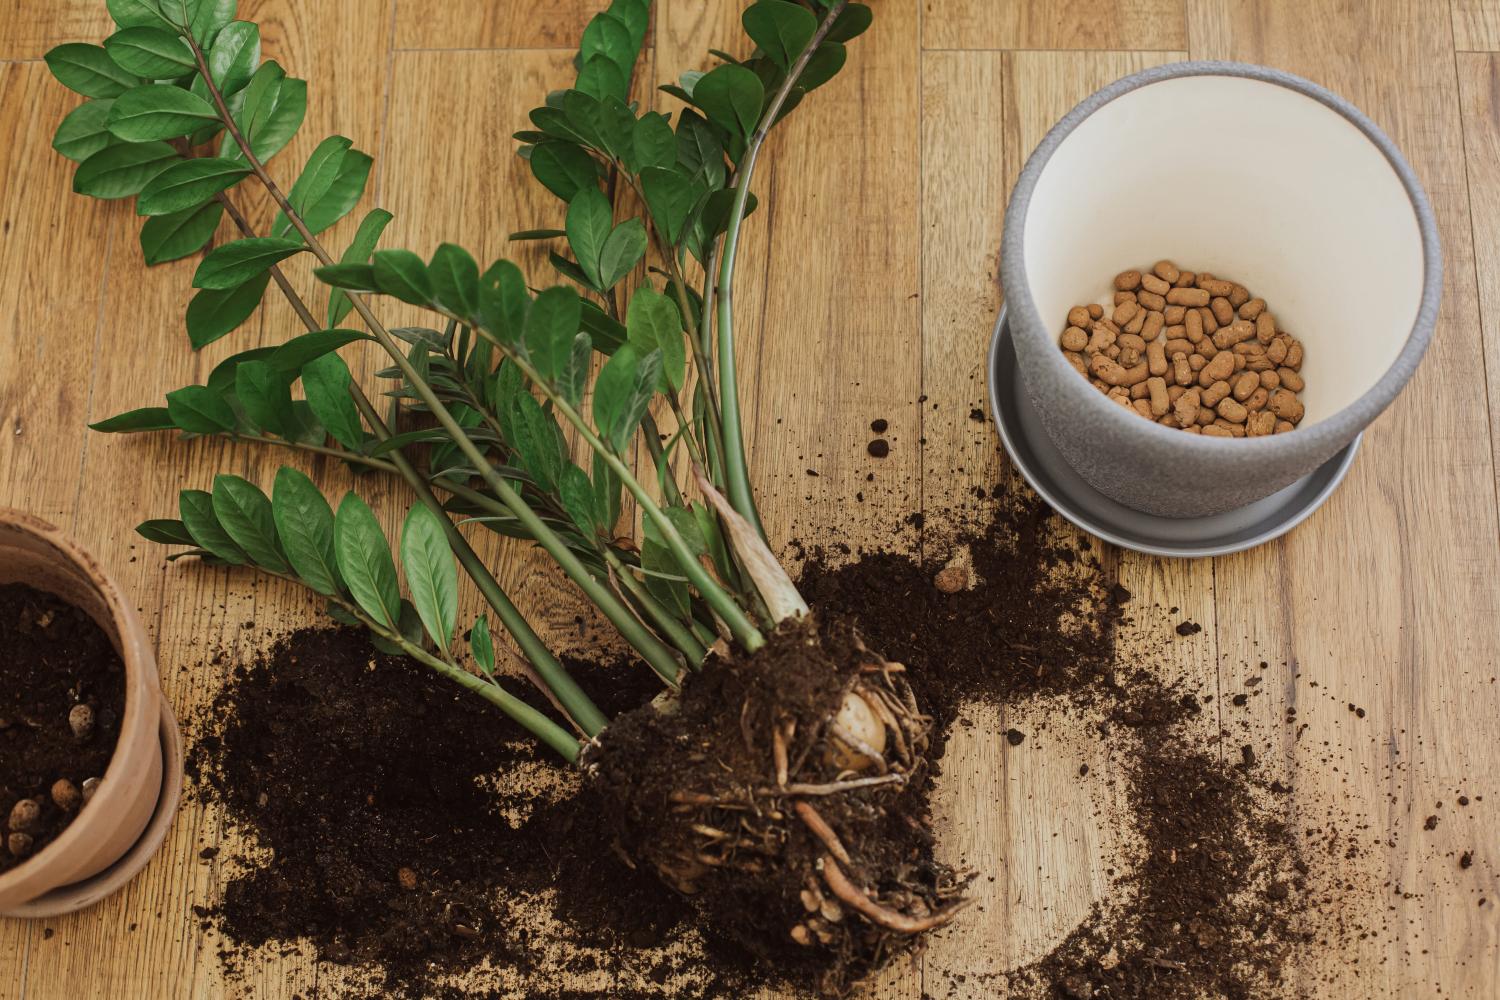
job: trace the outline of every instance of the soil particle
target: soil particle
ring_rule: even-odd
[[[54,596],[22,584],[0,585],[0,647],[6,651],[0,662],[0,817],[5,818],[5,849],[0,851],[0,873],[52,842],[71,822],[83,797],[78,788],[88,779],[105,774],[118,739],[124,699],[124,665],[107,635],[88,614]]]
[[[890,446],[888,441],[883,438],[876,438],[868,443],[867,448],[868,454],[876,458],[884,458],[888,456],[890,452]]]
[[[1016,729],[1012,728],[1005,733],[1007,742],[1011,746],[1019,746],[1025,741],[1025,734]]]

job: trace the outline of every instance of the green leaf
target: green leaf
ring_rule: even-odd
[[[677,162],[688,176],[698,178],[708,190],[722,189],[727,178],[724,146],[719,136],[709,122],[691,109],[684,109],[679,118],[677,133]]]
[[[557,379],[558,389],[565,401],[576,410],[580,405],[586,390],[592,366],[593,344],[591,336],[586,332],[580,332],[575,335],[572,347],[567,360]]]
[[[165,142],[111,144],[91,155],[79,165],[74,177],[73,187],[75,192],[103,199],[115,199],[136,195],[158,174],[179,160],[178,154]]]
[[[441,651],[447,652],[457,621],[457,564],[447,540],[439,515],[423,504],[418,503],[411,508],[402,529],[401,544],[401,557],[412,602],[427,632]]]
[[[566,228],[569,244],[579,265],[592,287],[602,292],[600,259],[603,248],[612,231],[613,226],[612,209],[606,196],[596,187],[588,186],[579,190],[570,201],[566,219]]]
[[[187,530],[183,522],[177,519],[150,519],[136,526],[136,532],[146,540],[164,544],[193,545],[197,544]]]
[[[555,419],[529,392],[522,391],[515,394],[511,400],[510,426],[514,436],[512,443],[526,469],[534,477],[541,488],[550,493],[555,490],[567,460],[567,444]]]
[[[332,183],[320,197],[308,205],[303,214],[303,222],[313,233],[321,233],[336,223],[353,210],[363,195],[373,164],[373,158],[357,149],[346,154]]]
[[[465,249],[450,243],[443,243],[438,246],[428,266],[428,271],[437,300],[455,314],[467,319],[479,316],[479,271],[474,259]]]
[[[277,472],[273,489],[272,508],[275,524],[286,556],[297,576],[318,593],[330,596],[340,593],[341,585],[334,547],[334,514],[324,495],[305,474],[284,465]]]
[[[597,184],[599,174],[594,160],[581,148],[570,143],[555,141],[538,144],[533,149],[528,160],[533,174],[551,193],[569,203],[579,191]]]
[[[191,33],[201,46],[208,47],[215,41],[218,33],[234,20],[238,0],[182,0],[193,11],[190,19]]]
[[[286,77],[284,70],[275,61],[268,61],[256,70],[244,91],[243,107],[235,119],[255,155],[264,163],[285,147],[302,123],[306,112],[306,82]],[[221,146],[220,155],[231,157],[243,156],[232,138],[226,135]]]
[[[201,290],[192,298],[186,313],[186,327],[192,348],[199,349],[228,334],[245,322],[260,304],[270,279],[268,270],[230,288]]]
[[[280,371],[292,375],[302,371],[305,365],[329,353],[356,341],[372,339],[370,335],[349,329],[329,329],[300,335],[275,348],[269,357],[270,363]]]
[[[341,258],[342,264],[354,264],[367,262],[372,254],[381,234],[393,217],[390,212],[379,208],[369,211],[362,221],[353,239]],[[335,289],[330,292],[327,315],[328,326],[335,326],[344,319],[352,308],[352,303],[345,290]]]
[[[670,168],[677,162],[677,139],[667,118],[658,112],[647,112],[634,125],[631,138],[631,155],[629,165],[637,174],[646,168],[655,167]]]
[[[775,64],[785,72],[811,39],[817,29],[818,23],[813,13],[806,8],[786,0],[759,0],[744,11],[741,21],[747,33]]]
[[[145,26],[161,27],[170,25],[156,0],[106,0],[106,6],[117,25],[122,28]]]
[[[700,175],[689,177],[674,169],[648,166],[640,175],[644,198],[658,232],[667,244],[676,246],[684,234],[687,222],[694,208],[707,192]]]
[[[601,532],[600,515],[597,496],[588,475],[576,465],[569,463],[563,468],[558,492],[561,505],[585,537],[591,539]]]
[[[258,347],[239,352],[224,359],[212,369],[205,383],[210,390],[226,395],[234,390],[237,370],[239,365],[251,360],[262,361],[267,360],[274,354],[276,347]]]
[[[290,391],[292,377],[265,360],[248,360],[240,363],[235,370],[235,394],[246,416],[262,430],[289,439],[295,438],[297,431]]]
[[[269,237],[255,237],[235,241],[218,247],[207,255],[194,274],[193,287],[219,290],[233,288],[265,273],[271,266],[305,249],[301,241]]]
[[[217,200],[169,214],[157,215],[147,221],[141,230],[140,241],[146,264],[152,265],[181,258],[196,252],[209,242],[215,232],[224,208]]]
[[[496,669],[495,651],[486,615],[481,615],[476,621],[470,633],[470,648],[474,659],[482,671],[488,676],[493,676]]]
[[[164,29],[153,27],[133,27],[124,29],[105,39],[103,46],[109,57],[119,66],[127,72],[146,79],[168,79],[183,76],[197,68],[190,46],[178,36]]]
[[[524,346],[533,365],[543,378],[554,379],[566,364],[581,323],[581,304],[577,294],[565,286],[554,286],[539,293],[526,318],[524,330]]]
[[[816,51],[807,64],[799,80],[799,85],[808,91],[815,89],[834,77],[844,66],[847,56],[847,51],[843,45],[825,41]]]
[[[335,517],[334,544],[338,568],[351,594],[362,609],[379,624],[391,629],[398,628],[401,615],[401,601],[395,568],[388,541],[371,509],[353,492],[345,494]]]
[[[377,291],[378,287],[373,266],[369,264],[355,263],[341,263],[314,268],[314,274],[319,280],[335,289],[368,292]]]
[[[61,122],[52,141],[53,148],[61,155],[76,162],[82,162],[114,141],[105,124],[112,101],[108,99],[94,99],[86,102],[73,110]]]
[[[611,355],[626,339],[626,331],[624,325],[612,318],[593,302],[583,301],[581,328],[590,335],[594,348],[602,354]]]
[[[233,541],[220,524],[215,512],[211,493],[200,490],[182,490],[179,495],[179,511],[182,522],[196,544],[224,562],[234,565],[245,565],[249,560],[247,554]]]
[[[601,454],[595,452],[592,462],[594,486],[599,510],[602,516],[601,527],[605,532],[612,532],[620,517],[622,483]]]
[[[872,23],[873,17],[871,8],[863,4],[853,3],[848,5],[825,37],[825,41],[840,42],[847,42],[865,32]]]
[[[304,364],[302,368],[302,381],[307,400],[313,412],[334,439],[346,448],[357,452],[363,448],[364,432],[358,412],[350,395],[351,376],[346,364],[337,354],[330,351]]]
[[[524,275],[514,263],[500,258],[479,279],[479,314],[483,328],[502,343],[513,344],[521,340],[526,319],[531,303]]]
[[[327,229],[352,210],[362,195],[373,161],[365,154],[351,149],[353,141],[341,136],[330,136],[314,150],[288,195],[289,201],[311,231],[317,233]],[[279,213],[272,227],[272,235],[289,237],[295,229],[284,213]]]
[[[660,389],[674,391],[680,390],[684,384],[686,367],[686,348],[681,316],[676,306],[664,295],[649,287],[640,287],[634,294],[628,307],[627,324],[628,341],[642,356],[659,349],[662,357]]]
[[[173,429],[177,426],[171,417],[169,410],[164,407],[146,407],[132,410],[89,424],[91,430],[108,433],[124,433]]]
[[[233,430],[236,425],[236,417],[228,402],[219,394],[203,386],[190,385],[166,394],[167,409],[175,426],[189,433],[210,434]]]
[[[698,81],[693,91],[693,100],[705,113],[709,120],[742,139],[747,138],[753,133],[759,118],[765,97],[764,87],[760,79],[753,71],[737,65],[727,64],[715,68]]]
[[[48,51],[45,56],[46,64],[56,79],[71,90],[91,98],[113,98],[140,84],[141,78],[123,69],[111,59],[102,46],[83,43],[65,43]]]
[[[137,214],[145,216],[161,216],[202,207],[216,194],[229,188],[251,172],[249,168],[238,162],[217,158],[195,158],[174,163],[151,180],[140,193],[136,207]]]
[[[372,258],[376,286],[380,291],[414,305],[425,305],[431,302],[434,293],[432,283],[424,264],[416,254],[404,249],[375,251]]]
[[[248,84],[259,64],[261,51],[261,42],[258,24],[246,21],[235,21],[224,28],[217,37],[207,55],[211,78],[220,91],[227,96],[236,93]]]
[[[600,277],[603,290],[611,288],[627,275],[643,257],[649,239],[641,219],[633,218],[624,221],[612,231],[602,247],[599,260]]]
[[[628,77],[613,60],[598,54],[584,63],[578,74],[574,89],[601,100],[609,97],[615,97],[623,100],[628,94]]]
[[[595,56],[602,56],[614,64],[626,79],[630,76],[637,56],[638,47],[632,43],[631,29],[618,17],[607,11],[597,15],[590,20],[581,37],[579,56],[581,63],[586,64]]]
[[[145,84],[126,91],[115,98],[107,118],[107,126],[113,135],[128,142],[140,142],[185,136],[206,123],[218,120],[214,108],[200,97],[170,84]]]
[[[277,573],[287,573],[290,568],[282,554],[276,531],[271,502],[256,485],[238,476],[221,473],[215,477],[212,495],[213,510],[220,524],[233,541],[259,566]]]
[[[552,251],[549,255],[549,261],[559,273],[587,289],[594,289],[593,282],[577,263]]]
[[[511,242],[522,241],[531,241],[549,239],[566,236],[566,232],[563,230],[542,228],[517,231],[510,234],[507,238]]]
[[[624,452],[646,412],[660,377],[661,354],[656,350],[644,355],[628,342],[616,351],[596,380],[592,407],[595,424],[616,454]]]

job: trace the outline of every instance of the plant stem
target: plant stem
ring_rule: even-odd
[[[577,412],[535,369],[528,360],[521,358],[510,346],[494,341],[575,428],[591,449],[605,461],[625,485],[645,513],[659,529],[666,544],[692,584],[728,626],[747,651],[752,652],[764,644],[764,637],[737,603],[706,571],[686,544],[675,526],[640,484],[626,465],[595,433]]]
[[[750,485],[736,382],[732,290],[740,234],[746,211],[752,178],[759,153],[788,96],[816,50],[823,41],[846,6],[848,0],[836,0],[817,30],[788,70],[784,81],[770,102],[748,143],[735,177],[735,195],[723,240],[718,283],[718,367],[725,453],[726,491],[730,503],[765,537]]]
[[[391,356],[407,382],[487,484],[547,552],[658,673],[675,679],[680,666],[670,649],[657,639],[615,594],[595,579],[565,544],[494,469],[370,309],[365,296],[350,291],[349,299],[383,349]],[[335,263],[255,155],[229,111],[221,93],[213,82],[201,49],[195,40],[187,38],[204,80],[227,131],[241,150],[249,166],[310,249],[325,267]]]

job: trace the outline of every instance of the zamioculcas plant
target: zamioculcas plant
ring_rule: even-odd
[[[102,199],[134,197],[148,264],[198,253],[226,217],[240,233],[201,258],[185,323],[195,350],[233,332],[276,284],[306,328],[279,345],[235,353],[199,384],[167,392],[165,406],[133,410],[93,425],[105,432],[170,430],[314,452],[405,481],[415,498],[396,547],[405,582],[375,516],[354,492],[333,507],[307,475],[282,467],[269,493],[232,474],[180,495],[179,518],[145,521],[139,533],[213,564],[243,566],[303,584],[327,598],[329,613],[483,697],[585,773],[618,842],[766,957],[817,976],[833,991],[952,915],[961,903],[953,875],[926,858],[925,817],[911,789],[922,780],[930,726],[897,665],[866,649],[847,622],[811,613],[764,540],[747,469],[736,380],[733,278],[757,160],[769,130],[843,66],[847,43],[870,25],[870,8],[842,0],[757,0],[742,15],[754,52],[661,88],[685,103],[674,119],[628,98],[649,21],[649,0],[616,0],[584,30],[573,86],[549,95],[516,138],[536,180],[567,204],[565,230],[524,230],[511,238],[552,242],[551,264],[565,282],[541,286],[504,258],[482,267],[465,249],[445,242],[426,261],[407,249],[377,249],[390,213],[371,209],[341,252],[319,236],[360,202],[372,160],[339,135],[321,141],[288,187],[270,165],[303,121],[307,86],[261,55],[257,25],[234,19],[235,0],[107,0],[119,30],[100,45],[63,44],[46,55],[55,76],[88,99],[58,127],[54,147],[77,164],[75,190]],[[465,523],[532,540],[546,552],[664,684],[664,698],[613,720],[603,714],[523,616],[462,533]],[[390,360],[375,399],[352,377],[338,350],[369,340]],[[280,210],[268,232],[253,231],[234,201],[242,182],[263,186]],[[388,328],[381,318],[383,297],[418,306],[435,320],[430,328]],[[279,262],[312,253],[326,295],[295,289]],[[467,630],[457,621],[460,567],[489,607]],[[546,697],[525,701],[511,690],[518,672]],[[639,217],[619,208],[627,188],[644,208]],[[655,475],[632,469],[638,443]],[[671,417],[674,434],[659,434],[656,416]]]

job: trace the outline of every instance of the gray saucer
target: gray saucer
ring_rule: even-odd
[[[1360,436],[1312,473],[1274,494],[1242,508],[1210,516],[1177,519],[1150,515],[1119,504],[1092,487],[1066,463],[1049,438],[1020,379],[1004,308],[1001,309],[990,351],[989,362],[991,408],[1005,449],[1022,476],[1057,513],[1083,530],[1120,547],[1155,555],[1192,558],[1220,555],[1252,548],[1285,534],[1312,514],[1343,480],[1359,447]]]

